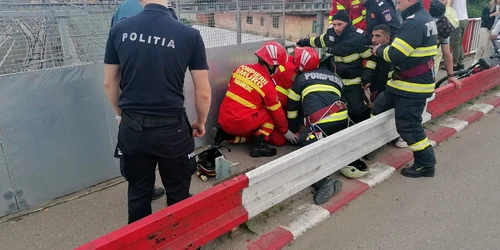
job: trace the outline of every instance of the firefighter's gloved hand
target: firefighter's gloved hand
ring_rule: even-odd
[[[305,38],[306,39],[300,39],[300,40],[296,42],[296,45],[300,47],[309,46],[309,39]]]
[[[288,131],[285,135],[285,137],[290,143],[294,145],[297,144],[299,139],[297,135],[296,135],[292,132],[289,130]]]

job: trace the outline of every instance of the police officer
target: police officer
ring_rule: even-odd
[[[437,29],[435,21],[424,8],[421,0],[398,0],[398,10],[402,12],[403,21],[391,45],[379,45],[374,47],[373,53],[388,62],[392,62],[397,69],[388,83],[385,91],[377,96],[372,108],[372,114],[376,115],[392,108],[395,109],[396,128],[403,140],[407,142],[413,153],[415,161],[411,167],[405,168],[401,171],[403,176],[415,178],[425,176],[430,177],[434,176],[436,160],[433,148],[422,127],[422,116],[426,103],[426,99],[432,96],[435,86],[434,81],[433,58],[437,53]]]
[[[378,25],[383,24],[387,25],[390,29],[390,34],[392,38],[395,35],[401,23],[401,21],[398,16],[393,2],[390,0],[362,0],[363,5],[366,9],[366,22],[367,24],[366,33],[370,35],[374,27]]]
[[[111,20],[111,26],[115,25],[119,21],[123,19],[128,17],[133,16],[143,11],[143,6],[139,2],[139,0],[125,0],[117,9]],[[162,188],[153,187],[153,192],[152,201],[160,198],[165,194],[165,190]],[[115,152],[115,156],[116,158],[121,158],[121,151],[117,145]],[[169,9],[172,13],[172,15],[177,21],[177,17],[174,11],[169,5]],[[124,162],[120,159],[120,166]]]
[[[363,100],[362,85],[369,83],[372,77],[373,71],[377,64],[371,59],[373,55],[370,49],[365,47],[369,40],[362,30],[353,27],[345,11],[338,11],[332,18],[332,23],[325,33],[320,36],[302,39],[296,43],[300,46],[321,47],[328,47],[328,52],[333,55],[332,60],[334,60],[335,69],[330,65],[330,69],[338,74],[341,78],[344,84],[344,91],[348,106],[350,118],[356,123],[369,118],[370,112]],[[365,66],[363,66],[363,59],[370,59],[366,62]]]
[[[104,85],[107,96],[120,122],[118,136],[118,145],[121,149],[123,163],[121,167],[122,174],[128,182],[128,224],[151,214],[152,191],[155,180],[155,169],[157,164],[161,178],[167,193],[167,202],[169,206],[188,198],[191,176],[196,170],[194,147],[194,137],[202,137],[205,133],[205,125],[211,100],[211,92],[208,80],[208,68],[204,43],[199,31],[176,21],[167,7],[167,0],[141,0],[141,4],[145,7],[143,12],[120,21],[111,28],[105,51]],[[194,85],[197,119],[190,125],[185,111],[183,90],[185,71],[189,67]]]

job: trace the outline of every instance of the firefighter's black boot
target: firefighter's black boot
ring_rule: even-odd
[[[232,137],[231,136],[224,132],[221,128],[213,127],[211,131],[211,139],[210,144],[214,146],[218,146],[221,145],[223,141],[228,140]]]
[[[265,139],[263,135],[257,135],[259,136],[254,136],[252,139],[252,146],[250,155],[253,157],[268,157],[275,156],[277,153],[277,149],[273,148],[270,148],[269,146],[265,144]]]
[[[410,167],[401,169],[401,174],[406,177],[412,178],[427,177],[433,177],[435,174],[435,166],[430,166],[426,167],[420,166],[416,164],[414,164]]]
[[[323,179],[314,184],[313,185],[316,191],[315,190],[314,196],[314,200],[317,205],[320,205],[325,203],[331,199],[335,194],[341,191],[342,187],[342,182],[338,180],[333,180],[328,177],[327,177]]]

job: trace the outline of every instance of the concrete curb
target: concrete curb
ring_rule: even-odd
[[[351,201],[362,195],[365,191],[376,186],[388,178],[394,173],[413,160],[413,156],[410,149],[402,149],[392,148],[381,156],[377,162],[371,165],[369,174],[359,179],[349,179],[343,180],[343,188],[341,192],[333,197],[329,202],[320,206],[312,204],[308,204],[306,208],[306,212],[299,216],[292,222],[285,226],[279,226],[273,230],[260,236],[257,240],[247,243],[247,250],[266,250],[281,249],[308,230],[325,220],[332,214],[339,210]],[[443,124],[434,132],[427,132],[428,137],[434,146],[448,139],[485,115],[500,105],[500,92],[489,98],[468,108],[452,118],[447,118]]]

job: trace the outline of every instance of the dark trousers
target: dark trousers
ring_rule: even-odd
[[[395,118],[397,131],[401,137],[409,146],[412,149],[416,165],[425,167],[426,166],[433,166],[436,164],[436,160],[433,148],[424,131],[422,124],[422,116],[426,103],[426,98],[408,98],[394,94],[388,91],[384,91],[378,95],[372,107],[371,111],[374,116],[393,108],[395,109]]]
[[[355,85],[353,86],[349,86],[344,88],[344,99],[346,100],[348,108],[348,112],[349,116],[354,123],[358,123],[364,121],[370,117],[370,110],[366,105],[364,101],[363,92],[361,85]]]
[[[311,132],[322,132],[325,134],[322,136],[328,136],[338,132],[346,128],[348,124],[348,120],[346,119],[347,120],[331,122],[318,124],[316,125],[307,126],[301,129],[300,133],[299,142],[298,144],[301,146],[306,146],[316,141],[317,141],[317,139],[308,137],[309,136]]]
[[[155,169],[158,164],[160,176],[166,191],[167,203],[170,206],[189,197],[189,192],[191,176],[196,170],[196,160],[194,152],[194,140],[191,127],[184,114],[170,117],[164,117],[146,116],[125,111],[122,117],[128,114],[132,122],[122,118],[118,134],[118,145],[122,154],[120,161],[121,173],[128,183],[128,220],[129,224],[151,214],[152,189],[155,183]],[[142,126],[142,131],[137,131],[137,125]]]

